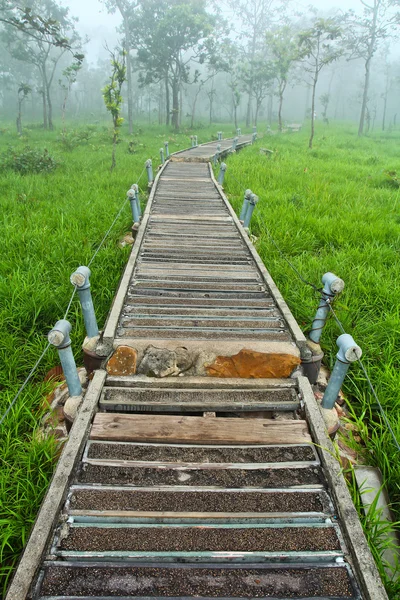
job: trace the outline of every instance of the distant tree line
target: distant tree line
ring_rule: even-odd
[[[338,91],[350,64],[355,64],[358,80],[359,136],[374,126],[379,100],[382,107],[382,128],[386,127],[388,99],[397,86],[396,66],[388,62],[389,43],[395,36],[400,20],[397,0],[360,0],[360,11],[321,13],[311,7],[305,12],[296,12],[296,5],[284,0],[227,0],[217,6],[210,0],[101,0],[109,12],[121,14],[120,47],[114,51],[124,57],[124,79],[120,99],[126,103],[129,132],[134,132],[134,121],[147,115],[150,122],[155,118],[176,130],[185,122],[193,127],[199,112],[211,122],[222,112],[237,125],[239,117],[248,125],[257,124],[261,112],[270,124],[275,116],[280,130],[284,128],[286,103],[292,101],[293,89],[302,89],[306,95],[307,115],[311,120],[310,147],[312,147],[317,104],[324,120],[328,123],[333,97],[337,98],[334,114],[338,112],[338,94],[331,91],[335,86]],[[64,123],[69,101],[77,111],[98,113],[103,110],[101,92],[107,83],[108,59],[95,66],[86,64],[83,53],[84,43],[79,33],[77,20],[56,0],[0,0],[0,102],[6,103],[13,95],[18,133],[22,133],[22,115],[30,98],[35,109],[40,98],[43,128],[53,129],[55,99]],[[371,81],[377,72],[381,80],[381,92],[371,91]],[[319,92],[322,80],[325,90]]]

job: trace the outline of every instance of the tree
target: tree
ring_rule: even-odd
[[[66,106],[69,95],[73,84],[76,82],[79,70],[80,70],[82,65],[81,61],[76,61],[63,70],[62,74],[64,79],[59,79],[59,84],[64,93],[63,99],[62,110],[62,120],[64,132],[65,132],[65,118]]]
[[[241,56],[235,43],[228,37],[222,40],[218,52],[213,55],[211,61],[215,68],[226,73],[228,77],[228,82],[227,84],[231,94],[232,110],[234,123],[236,128],[238,127],[237,110],[239,106],[241,98],[242,80],[242,75]]]
[[[242,52],[242,65],[246,64],[246,90],[248,94],[248,98],[246,114],[246,126],[249,127],[252,114],[252,103],[254,92],[254,88],[257,59],[264,44],[265,33],[272,20],[275,0],[228,0],[229,5],[240,22],[240,30],[238,44],[241,40]]]
[[[253,118],[254,125],[257,125],[259,111],[262,103],[272,89],[273,83],[275,77],[274,66],[270,60],[265,60],[266,48],[264,52],[255,56],[250,70],[243,70],[242,78],[245,84],[246,89],[252,88],[252,93],[255,103],[254,120]]]
[[[84,57],[80,50],[80,38],[75,28],[75,19],[69,17],[69,9],[61,7],[53,0],[32,0],[32,9],[46,22],[57,23],[57,31],[65,43],[54,43],[53,36],[49,34],[46,28],[36,29],[34,35],[27,33],[22,29],[17,29],[12,25],[3,23],[3,28],[0,33],[1,38],[12,57],[23,62],[35,65],[41,81],[40,91],[43,102],[43,126],[53,130],[51,88],[57,66],[62,56],[68,51],[72,52],[75,61],[81,63]]]
[[[105,0],[106,7],[110,13],[114,13],[117,9],[120,13],[123,20],[124,44],[124,48],[126,59],[126,76],[128,92],[127,94],[128,114],[128,120],[129,134],[133,134],[133,101],[132,78],[131,44],[130,25],[130,21],[135,18],[135,11],[139,5],[139,0]]]
[[[123,120],[120,115],[122,103],[121,89],[126,79],[126,75],[125,52],[116,50],[114,52],[110,51],[112,71],[110,78],[110,83],[106,85],[103,91],[103,96],[106,108],[111,114],[113,125],[113,142],[112,159],[110,171],[112,172],[116,165],[116,146],[119,140],[120,127],[122,124]]]
[[[48,42],[55,46],[67,49],[71,49],[70,40],[64,36],[60,22],[53,17],[41,14],[31,6],[20,7],[12,0],[0,0],[0,23],[4,26],[11,27],[23,33],[27,36],[33,39],[40,40],[45,36]]]
[[[365,72],[358,135],[363,136],[366,113],[370,81],[371,63],[378,49],[384,40],[386,40],[394,35],[394,27],[398,26],[400,22],[400,15],[392,9],[399,4],[397,0],[371,0],[368,2],[364,0],[360,0],[363,6],[363,11],[362,16],[356,15],[353,11],[349,11],[346,16],[347,28],[347,43],[350,54],[348,60],[355,59],[363,59]]]
[[[299,34],[299,46],[305,57],[304,68],[311,78],[312,94],[311,117],[311,133],[309,141],[309,148],[312,148],[314,135],[315,113],[315,97],[317,84],[320,72],[326,65],[330,64],[339,58],[343,53],[342,47],[338,44],[338,40],[342,37],[342,32],[339,26],[338,20],[334,18],[324,19],[315,17],[311,27]]]
[[[190,79],[190,66],[192,62],[204,63],[212,50],[214,40],[211,35],[215,24],[215,18],[206,11],[206,0],[146,0],[139,7],[130,23],[131,46],[137,50],[137,56],[142,72],[141,81],[142,85],[164,81],[166,94],[167,120],[169,125],[169,114],[172,113],[172,124],[175,129],[179,129],[180,101],[180,92],[182,83],[187,83]],[[170,89],[172,93],[172,111],[170,107]],[[193,78],[195,82],[198,76],[198,71]]]
[[[278,85],[278,93],[279,103],[278,114],[279,130],[282,131],[282,114],[283,98],[287,83],[290,70],[295,63],[303,58],[303,53],[299,44],[298,33],[291,27],[286,25],[272,32],[266,33],[266,40],[269,52],[271,55],[271,68]]]
[[[32,90],[31,86],[25,83],[21,83],[18,89],[18,110],[16,122],[17,132],[20,135],[22,135],[22,105],[24,101]]]

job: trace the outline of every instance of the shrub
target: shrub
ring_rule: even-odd
[[[93,126],[87,126],[86,128],[79,130],[63,131],[59,136],[58,140],[61,144],[64,150],[71,151],[80,145],[88,143],[95,133]]]
[[[0,157],[0,171],[12,170],[23,175],[34,173],[48,173],[54,171],[58,164],[56,160],[48,153],[47,149],[41,150],[31,148],[28,146],[21,150],[17,150],[11,147]]]

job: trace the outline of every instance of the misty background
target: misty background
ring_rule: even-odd
[[[271,125],[277,121],[301,123],[312,116],[317,120],[360,121],[365,89],[366,58],[358,48],[348,46],[348,22],[359,23],[366,19],[365,4],[359,0],[315,0],[312,7],[304,1],[281,2],[270,0],[244,0],[220,2],[199,2],[214,19],[213,48],[200,60],[195,56],[199,44],[183,48],[180,53],[181,69],[175,104],[171,70],[165,77],[148,58],[141,60],[136,27],[138,10],[148,3],[129,0],[32,0],[24,3],[38,12],[57,6],[67,9],[66,18],[73,26],[66,28],[66,36],[73,36],[75,47],[85,57],[76,67],[70,53],[51,46],[45,67],[30,58],[36,42],[25,44],[24,33],[0,24],[0,117],[2,121],[14,120],[19,108],[25,123],[44,121],[42,126],[51,128],[60,118],[95,123],[108,117],[101,91],[110,79],[110,52],[125,46],[127,33],[118,5],[132,9],[130,19],[129,61],[127,65],[131,80],[122,85],[122,115],[132,122],[152,124],[173,124],[176,116],[175,127],[194,127],[200,123],[244,122],[248,125],[261,122]],[[383,19],[391,18],[390,26],[376,42],[369,65],[370,72],[363,119],[364,131],[396,126],[400,75],[399,60],[397,1],[371,0],[372,7],[377,3],[384,7]],[[337,19],[343,30],[339,37],[326,38],[322,43],[331,45],[333,53],[341,45],[341,50],[320,69],[315,92],[315,104],[312,112],[313,72],[303,43],[303,55],[294,60],[288,70],[283,92],[281,79],[272,72],[273,58],[269,54],[272,42],[265,39],[267,34],[276,35],[287,27],[295,37],[311,28],[317,19]],[[256,33],[255,53],[251,54],[252,34],[243,17],[243,10],[256,12],[264,8],[266,15]],[[0,7],[7,7],[8,0],[0,0]]]

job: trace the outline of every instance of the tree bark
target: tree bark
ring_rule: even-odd
[[[165,90],[166,110],[166,125],[169,126],[170,124],[170,92],[169,85],[168,74],[166,74],[165,79]]]
[[[22,102],[20,99],[18,102],[18,112],[16,121],[17,133],[20,135],[22,135],[22,125],[21,121],[22,119],[21,115],[22,109]]]
[[[201,83],[196,92],[193,103],[192,107],[191,122],[190,128],[193,129],[196,109],[197,100],[203,85]]]
[[[46,131],[48,129],[48,125],[47,108],[47,103],[46,98],[45,91],[43,88],[41,96],[42,94],[43,112],[43,127]]]
[[[273,94],[272,92],[269,96],[268,101],[268,114],[267,116],[270,127],[272,125],[272,121],[273,105]]]
[[[171,123],[175,130],[179,130],[179,80],[175,75],[172,82],[172,118]]]
[[[315,102],[316,88],[318,77],[318,71],[316,70],[314,77],[313,85],[312,90],[312,96],[311,117],[311,133],[309,141],[309,149],[312,149],[315,127],[314,128],[315,114]]]
[[[386,91],[384,98],[384,104],[382,122],[382,131],[385,131],[386,121],[387,102],[387,97],[388,95]]]
[[[358,131],[358,136],[362,136],[364,131],[364,125],[366,114],[369,87],[370,73],[370,64],[371,58],[368,58],[365,65],[365,73],[364,86],[362,103],[361,112]]]
[[[358,137],[363,135],[368,97],[370,77],[370,71],[371,63],[375,50],[375,44],[377,29],[377,23],[379,7],[379,0],[374,0],[373,17],[372,23],[370,31],[371,35],[367,50],[367,56],[365,64],[365,74],[363,95],[360,119],[358,133]]]
[[[132,135],[133,133],[133,118],[132,95],[132,76],[131,63],[130,48],[128,42],[128,34],[126,33],[125,41],[126,49],[126,63],[127,85],[127,94],[128,116],[128,120],[129,134]]]
[[[286,86],[286,80],[284,80],[280,83],[279,88],[279,104],[278,117],[279,131],[282,131],[283,128],[282,123],[282,112],[283,100],[283,96]]]

